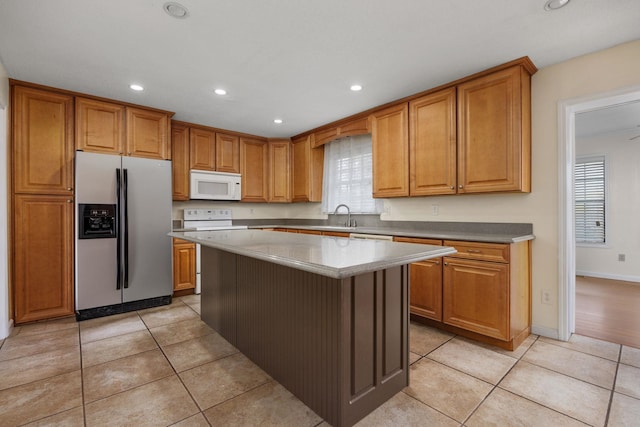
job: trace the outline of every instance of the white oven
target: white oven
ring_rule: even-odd
[[[229,209],[184,209],[183,214],[183,226],[185,230],[213,231],[217,231],[233,229],[246,229],[247,226],[232,225],[232,211]],[[195,293],[200,295],[201,283],[201,248],[199,244],[196,244],[196,288]]]
[[[241,200],[241,175],[233,173],[214,172],[195,170],[190,170],[190,199],[215,200]]]

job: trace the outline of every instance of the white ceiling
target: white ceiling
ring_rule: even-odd
[[[630,102],[577,114],[575,120],[576,138],[623,132],[628,133],[633,137],[640,134],[640,102]]]
[[[574,57],[640,38],[640,0],[573,0],[564,8],[551,13],[543,10],[544,0],[179,0],[191,13],[187,19],[174,19],[163,11],[164,0],[0,0],[0,58],[10,77],[109,98],[175,111],[175,119],[271,137],[291,136],[332,121],[526,55],[540,68]],[[132,82],[143,84],[145,91],[136,94],[127,87]],[[361,83],[365,88],[356,94],[348,89],[352,83]],[[213,94],[214,87],[226,88],[228,95],[220,97]],[[277,116],[285,121],[278,126],[272,122]]]

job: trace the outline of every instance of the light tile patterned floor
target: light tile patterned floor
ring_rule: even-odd
[[[0,426],[62,426],[247,426],[262,425],[285,426],[326,426],[322,419],[276,382],[199,319],[200,302],[198,296],[193,295],[176,299],[168,306],[76,323],[72,318],[16,327],[12,336],[0,342]],[[567,426],[637,426],[640,419],[640,350],[576,335],[567,343],[531,336],[513,353],[413,323],[410,334],[410,386],[361,421],[358,426]]]

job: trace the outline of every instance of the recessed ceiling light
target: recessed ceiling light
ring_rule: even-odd
[[[226,90],[219,88],[214,90],[215,94],[220,95],[225,95],[227,94]]]
[[[281,119],[274,119],[274,123],[278,124],[282,124],[283,122],[283,120]]]
[[[133,90],[136,91],[142,91],[144,90],[143,86],[136,84],[132,84],[128,87]]]
[[[358,84],[353,84],[355,85],[351,85],[350,88],[351,91],[358,91],[362,90],[362,86]]]
[[[187,8],[182,5],[176,2],[168,2],[163,5],[163,9],[164,9],[166,13],[175,18],[182,19],[186,18],[189,14]]]
[[[570,0],[547,0],[544,6],[544,9],[548,11],[560,9],[561,8],[568,4]]]

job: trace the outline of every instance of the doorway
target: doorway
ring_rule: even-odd
[[[576,263],[574,189],[574,173],[576,161],[576,115],[630,103],[640,102],[640,88],[632,88],[561,102],[558,107],[559,175],[559,220],[558,224],[559,246],[559,316],[558,335],[561,340],[568,340],[575,330],[576,308]]]

